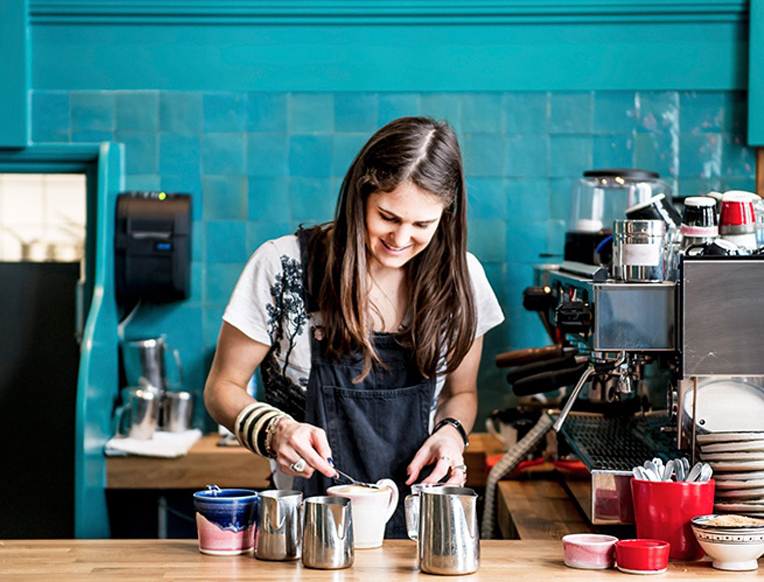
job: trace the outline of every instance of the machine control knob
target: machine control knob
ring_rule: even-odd
[[[592,323],[592,313],[588,304],[580,301],[570,301],[559,305],[555,312],[555,325],[564,333],[586,334],[590,331]]]

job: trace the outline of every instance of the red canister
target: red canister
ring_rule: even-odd
[[[693,533],[690,521],[693,517],[713,513],[715,483],[714,478],[704,482],[693,482],[681,481],[677,482],[663,481],[657,482],[631,479],[637,537],[667,540],[670,544],[670,559],[675,560],[687,561],[700,559],[704,554]]]

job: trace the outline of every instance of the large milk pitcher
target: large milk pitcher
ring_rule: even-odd
[[[125,373],[128,385],[132,386],[149,385],[155,388],[161,394],[169,385],[166,374],[165,359],[165,354],[168,350],[173,354],[177,368],[178,376],[178,384],[182,384],[182,367],[178,350],[167,347],[164,337],[133,340],[126,340],[121,343]]]
[[[477,518],[477,494],[470,488],[444,486],[440,487],[423,488],[418,492],[419,504],[406,502],[408,533],[409,537],[417,541],[418,566],[421,571],[433,574],[458,575],[474,573],[479,568],[479,534]]]

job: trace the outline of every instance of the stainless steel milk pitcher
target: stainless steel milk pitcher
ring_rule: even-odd
[[[301,558],[302,533],[301,512],[302,492],[294,490],[268,490],[260,493],[260,514],[259,527],[257,532],[255,556],[259,559],[280,561],[295,560]]]
[[[354,543],[353,528],[350,499],[338,497],[323,496],[305,498],[303,514],[303,537],[302,560],[304,565],[309,568],[328,569],[338,569],[350,567],[354,560]]]
[[[125,373],[128,385],[135,386],[148,384],[161,394],[168,386],[165,365],[165,352],[170,351],[174,357],[177,368],[179,383],[182,384],[182,367],[178,351],[168,347],[163,337],[135,340],[126,340],[121,343]]]
[[[152,440],[159,418],[160,400],[156,392],[139,387],[129,387],[122,390],[122,397],[123,403],[115,410],[115,433],[119,436],[126,436],[140,440]]]
[[[406,508],[409,513],[407,520],[409,537],[417,541],[418,566],[421,571],[433,574],[456,575],[475,573],[479,566],[479,533],[477,519],[477,494],[470,488],[443,486],[445,487],[425,488],[418,492],[419,504],[406,503]],[[418,515],[410,514],[418,510]]]

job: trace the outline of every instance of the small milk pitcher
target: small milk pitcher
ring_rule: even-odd
[[[258,559],[280,561],[296,560],[301,557],[302,537],[301,524],[302,517],[301,508],[303,497],[302,492],[294,490],[268,490],[260,493],[260,515],[259,526],[256,536],[256,544],[255,555]]]
[[[353,528],[350,499],[330,496],[309,497],[303,501],[303,531],[302,560],[304,565],[309,568],[324,569],[340,569],[352,566],[354,559],[354,543]]]
[[[409,537],[417,541],[418,566],[421,571],[432,574],[453,575],[469,574],[476,572],[479,566],[479,532],[477,518],[477,494],[471,488],[445,486],[423,488],[418,492],[419,504],[406,503],[408,532]],[[411,515],[418,511],[418,515]]]

